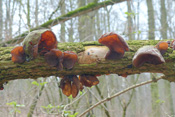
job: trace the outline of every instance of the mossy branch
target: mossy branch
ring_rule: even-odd
[[[69,12],[66,14],[60,16],[54,19],[49,20],[46,22],[34,28],[30,29],[30,32],[36,30],[43,28],[49,28],[58,24],[62,22],[64,22],[78,16],[80,16],[84,14],[88,13],[92,11],[97,10],[103,7],[105,7],[109,5],[114,5],[112,4],[119,3],[127,0],[108,0],[106,1],[97,3],[95,2],[89,3],[88,5],[81,7]],[[25,32],[20,35],[15,37],[14,39],[3,42],[0,43],[0,47],[3,46],[15,44],[22,42],[25,37],[27,36],[28,32],[27,30],[26,32]]]
[[[1,47],[0,50],[0,84],[7,81],[11,80],[20,79],[26,79],[30,78],[35,79],[39,77],[57,76],[70,75],[91,74],[116,74],[121,75],[126,74],[128,75],[133,74],[137,74],[145,72],[162,73],[166,75],[166,79],[170,81],[175,81],[175,62],[174,64],[175,58],[175,53],[170,47],[168,50],[165,54],[164,56],[166,63],[159,65],[144,64],[142,67],[138,68],[133,67],[132,64],[132,59],[137,49],[145,45],[155,45],[159,41],[157,40],[133,40],[131,41],[127,41],[128,44],[130,48],[130,51],[125,53],[124,57],[122,59],[113,61],[106,60],[100,61],[95,62],[91,64],[80,64],[76,63],[76,64],[72,70],[68,70],[64,69],[63,71],[58,71],[56,68],[48,66],[43,57],[42,56],[38,56],[35,60],[21,64],[14,64],[11,60],[11,56],[10,51],[15,47]],[[58,48],[62,51],[67,51],[65,50],[73,51],[77,53],[83,52],[87,46],[92,46],[92,45],[97,47],[101,46],[102,47],[98,42],[94,41],[92,42],[68,43],[60,43],[58,44]],[[79,59],[80,57],[82,55],[79,55]]]

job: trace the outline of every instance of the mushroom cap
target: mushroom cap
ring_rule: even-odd
[[[21,63],[25,62],[26,58],[26,56],[24,50],[22,46],[18,46],[14,48],[11,52],[12,57],[12,61],[15,63]]]
[[[78,95],[80,88],[80,82],[77,76],[75,75],[73,75],[72,80],[72,86],[71,84],[72,92],[72,97],[74,98]]]
[[[60,70],[64,69],[63,68],[62,64],[63,58],[63,54],[60,50],[56,49],[53,49],[51,50],[44,55],[46,61],[50,66],[55,67],[56,67]]]
[[[100,43],[106,46],[111,50],[113,50],[119,53],[124,53],[124,51],[129,51],[129,49],[128,45],[123,38],[119,35],[113,32],[109,32],[107,33],[106,33],[100,37],[99,41],[98,39],[99,43]]]
[[[74,65],[78,60],[78,58],[77,54],[71,51],[65,51],[64,54],[63,62],[63,66],[68,69],[72,69]]]
[[[153,64],[155,65],[164,63],[165,61],[163,57],[159,51],[158,49],[153,46],[145,46],[140,48],[139,48],[137,52],[135,54],[132,61],[134,66],[137,67],[139,67],[143,65],[144,63],[148,63]]]
[[[32,59],[37,58],[35,57],[39,54],[38,53],[41,55],[45,55],[44,54],[52,49],[55,49],[57,47],[57,43],[58,43],[55,35],[51,30],[47,29],[42,29],[40,30],[36,30],[29,33],[25,38],[23,44],[24,50],[29,60]]]
[[[63,79],[61,79],[59,88],[60,87],[61,88],[64,95],[69,96],[72,94],[71,80],[69,77],[65,76],[64,75]]]
[[[59,86],[62,90],[63,94],[67,95],[65,96],[70,96],[72,93],[72,97],[74,98],[78,95],[80,88],[80,82],[77,76],[75,75],[66,75],[68,76],[63,76],[62,80],[61,78],[60,86]]]
[[[85,75],[80,75],[79,78],[81,84],[87,87],[92,87],[90,86],[96,85],[100,82],[99,81],[95,75],[87,75],[83,74]]]
[[[156,44],[156,48],[159,50],[162,55],[166,52],[169,46],[167,42],[161,41]]]
[[[106,33],[100,37],[99,41],[98,39],[99,43],[100,43],[108,47],[110,52],[109,52],[105,58],[108,59],[117,59],[123,57],[123,56],[125,52],[125,51],[129,51],[129,48],[127,44],[123,38],[117,34],[113,32],[108,32],[110,33]],[[119,56],[121,57],[117,57],[119,54],[121,54],[123,54]],[[116,58],[111,55],[109,54],[113,54]],[[114,55],[114,54],[118,53],[117,55]]]

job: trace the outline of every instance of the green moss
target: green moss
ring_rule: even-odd
[[[58,49],[62,51],[73,51],[77,53],[81,52],[85,50],[83,45],[80,43],[75,42],[77,43],[75,43],[71,42],[69,43],[58,43]]]
[[[102,44],[101,44],[97,41],[89,41],[85,42],[82,42],[82,45],[85,46],[90,46],[95,45],[100,46],[98,45],[102,46]]]
[[[79,64],[79,66],[84,67],[96,66],[98,64],[95,63],[91,63],[93,64]]]
[[[11,50],[15,47],[7,47],[9,48],[5,47],[0,47],[0,59],[1,61],[10,60],[11,56],[10,51],[11,53]]]

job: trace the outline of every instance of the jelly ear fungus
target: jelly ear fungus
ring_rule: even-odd
[[[108,47],[109,49],[108,53],[106,54],[105,59],[113,60],[116,59],[121,59],[124,55],[125,51],[129,51],[129,48],[127,44],[123,38],[119,35],[113,32],[108,32],[110,33],[106,33],[100,37],[99,41],[98,39],[99,43],[100,43]]]
[[[46,29],[43,29],[39,30],[33,31],[28,34],[24,40],[23,47],[28,59],[30,60],[36,58],[38,54],[41,55],[43,55],[48,52],[52,49],[56,49],[57,47],[57,42],[58,44],[55,34],[50,30]]]
[[[138,50],[135,54],[132,61],[134,66],[137,67],[141,67],[144,63],[148,63],[156,65],[164,63],[165,61],[163,57],[159,51],[158,49],[153,46],[144,46],[138,49]]]
[[[26,55],[22,46],[18,46],[14,48],[11,52],[12,57],[11,60],[15,63],[21,63],[25,62],[26,58]]]

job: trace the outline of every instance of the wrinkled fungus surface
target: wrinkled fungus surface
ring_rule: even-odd
[[[108,47],[109,48],[109,52],[107,54],[105,58],[108,59],[118,59],[123,57],[125,52],[125,51],[129,51],[129,48],[127,44],[123,38],[117,34],[113,32],[109,32],[111,33],[106,33],[103,35],[101,37],[98,41],[100,41],[98,42]]]
[[[144,63],[148,63],[153,64],[155,65],[164,63],[165,61],[163,57],[159,51],[158,49],[153,46],[145,46],[139,49],[138,50],[135,54],[133,58],[133,64],[135,67],[139,67],[143,65]]]
[[[18,46],[14,48],[11,52],[12,58],[11,58],[14,63],[21,63],[25,62],[26,58],[25,59],[26,56],[24,50],[22,46]]]
[[[67,69],[72,69],[75,64],[78,60],[78,58],[77,54],[71,51],[65,51],[64,54],[63,62],[63,66]]]

